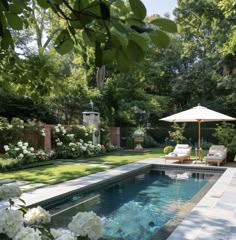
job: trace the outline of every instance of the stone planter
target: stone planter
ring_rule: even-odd
[[[136,144],[135,150],[140,151],[144,150],[143,149],[142,144],[144,141],[144,136],[136,136],[135,135],[134,140]]]

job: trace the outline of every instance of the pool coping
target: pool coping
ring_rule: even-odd
[[[167,165],[162,158],[150,158],[118,167],[79,178],[55,185],[48,186],[31,192],[23,193],[22,198],[26,203],[27,206],[45,205],[50,200],[68,195],[98,184],[102,184],[108,181],[118,180],[117,178],[129,175],[141,170],[155,166],[162,169],[190,169],[200,171],[225,171],[213,186],[200,201],[177,227],[169,237],[168,240],[175,240],[179,239],[184,240],[201,240],[206,239],[210,240],[231,239],[236,239],[236,219],[235,217],[236,201],[233,200],[236,199],[236,168],[201,166],[185,164],[178,165],[173,163],[176,161],[168,161]],[[0,209],[8,206],[8,202],[0,202]]]

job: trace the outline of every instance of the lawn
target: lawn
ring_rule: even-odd
[[[94,158],[85,159],[71,160],[73,163],[58,161],[53,164],[49,165],[22,170],[14,171],[7,173],[0,173],[0,178],[10,178],[29,181],[53,184],[77,178],[104,170],[108,167],[113,167],[126,164],[147,158],[156,157],[163,155],[162,149],[151,149],[151,151],[146,153],[121,152],[117,152],[107,155]],[[81,164],[76,164],[76,162],[84,162]],[[107,167],[104,167],[105,164]]]
[[[148,158],[154,158],[159,157],[164,155],[162,148],[155,148],[150,150],[150,152],[143,153],[127,152],[116,152],[111,154],[93,158],[73,160],[70,160],[70,162],[61,160],[62,161],[55,161],[54,164],[22,170],[14,171],[7,173],[0,173],[0,178],[11,178],[20,180],[24,180],[34,182],[39,182],[44,183],[53,184],[77,178],[84,176],[111,168],[122,165]],[[192,150],[192,157],[193,159],[196,153]]]

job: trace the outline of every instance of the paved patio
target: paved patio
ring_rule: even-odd
[[[236,168],[230,167],[226,167],[226,170],[216,183],[192,210],[170,236],[167,240],[231,240],[236,239],[236,218],[235,214],[236,206]],[[111,178],[116,177],[122,174],[147,167],[151,164],[158,164],[168,166],[162,158],[152,158],[129,164],[105,171],[93,174],[73,180],[65,182],[60,184],[48,186],[44,186],[31,192],[23,193],[22,198],[26,201],[27,205],[34,205],[42,203],[51,198],[54,198],[60,195],[71,193],[92,184],[92,185],[103,182]],[[0,209],[7,206],[6,202],[0,202]],[[168,161],[168,164],[172,165],[176,161]],[[189,167],[189,164],[181,164],[181,166]],[[200,165],[190,165],[197,168],[202,166]]]

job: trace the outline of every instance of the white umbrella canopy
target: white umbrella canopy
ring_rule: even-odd
[[[199,105],[190,109],[161,119],[159,119],[163,121],[174,122],[198,122],[198,149],[202,148],[201,147],[200,139],[201,133],[201,123],[204,122],[224,121],[235,121],[236,119],[232,117],[222,114],[218,112],[214,111],[202,106]]]

